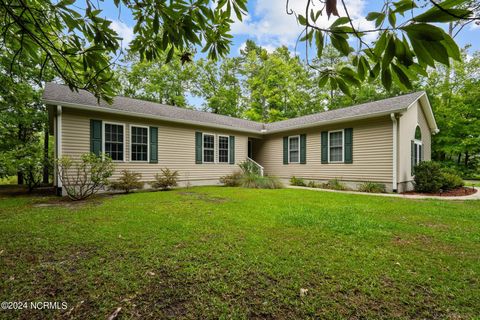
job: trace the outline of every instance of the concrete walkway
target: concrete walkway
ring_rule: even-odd
[[[466,200],[480,200],[480,195],[479,188],[475,188],[477,192],[471,195],[463,196],[450,197],[444,196],[439,196],[417,195],[410,195],[390,193],[371,193],[352,191],[342,191],[327,189],[296,186],[287,186],[287,188],[308,190],[326,192],[331,192],[342,193],[363,195],[372,196],[394,197],[398,198],[411,199],[422,199],[449,200],[449,201],[453,200],[457,200],[461,201]]]

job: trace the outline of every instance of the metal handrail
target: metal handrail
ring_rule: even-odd
[[[260,170],[260,175],[263,176],[264,176],[264,167],[262,166],[258,163],[252,159],[248,157],[247,156],[247,160],[251,162],[257,166]]]

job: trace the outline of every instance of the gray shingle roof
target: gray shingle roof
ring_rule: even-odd
[[[332,110],[309,115],[272,123],[266,124],[267,131],[280,131],[308,124],[317,123],[323,123],[331,121],[338,121],[351,118],[370,115],[375,117],[375,114],[399,111],[408,107],[424,94],[424,92],[418,92],[376,101],[339,109]]]
[[[47,102],[67,103],[77,105],[99,107],[111,110],[116,110],[142,114],[146,116],[153,116],[172,119],[172,121],[191,121],[222,126],[234,129],[243,129],[260,132],[263,128],[263,124],[257,122],[195,110],[171,106],[143,100],[124,97],[119,96],[115,97],[111,105],[103,101],[99,104],[94,95],[85,90],[73,91],[67,86],[53,83],[47,83],[43,95],[43,100]]]
[[[142,100],[123,97],[115,97],[111,105],[101,101],[99,105],[96,98],[90,93],[84,90],[71,91],[68,86],[51,83],[46,83],[43,99],[46,103],[61,104],[66,104],[104,108],[109,111],[129,112],[133,114],[165,118],[178,122],[193,122],[208,125],[220,126],[240,130],[245,130],[260,133],[263,128],[268,132],[288,130],[297,127],[319,123],[326,123],[336,121],[340,121],[362,116],[373,116],[383,113],[395,112],[406,108],[422,96],[425,92],[418,92],[345,108],[323,112],[267,124],[242,119],[189,109],[180,108]]]

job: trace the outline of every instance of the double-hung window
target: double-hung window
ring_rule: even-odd
[[[105,123],[104,128],[104,139],[105,147],[104,149],[106,154],[110,156],[112,160],[117,161],[124,161],[124,124]]]
[[[215,145],[214,139],[215,141],[214,135],[210,134],[203,134],[203,162],[206,163],[214,163]]]
[[[422,142],[418,140],[414,140],[414,148],[413,153],[414,151],[413,158],[414,166],[417,166],[422,160]]]
[[[299,163],[300,157],[300,153],[299,148],[300,150],[300,145],[299,140],[300,142],[300,137],[298,136],[292,136],[288,138],[288,149],[289,159],[289,163]]]
[[[131,152],[130,150],[131,161],[148,161],[148,145],[149,141],[148,132],[149,131],[148,127],[136,126],[131,126]]]
[[[329,140],[328,138],[329,144],[329,162],[333,163],[337,162],[339,163],[344,161],[344,134],[343,130],[338,130],[340,131],[330,131],[329,134]]]
[[[228,163],[229,161],[229,137],[227,136],[218,136],[218,159],[219,163]]]

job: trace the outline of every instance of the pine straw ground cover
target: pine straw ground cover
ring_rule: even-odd
[[[0,301],[65,301],[69,307],[64,310],[0,310],[0,318],[11,319],[71,318],[75,319],[106,318],[115,313],[118,319],[202,318],[267,319],[319,318],[326,319],[349,318],[387,318],[470,319],[480,315],[480,203],[475,201],[462,202],[402,199],[290,189],[265,190],[219,187],[200,187],[166,192],[145,192],[126,195],[103,196],[84,202],[73,203],[46,196],[4,196],[0,201]]]

